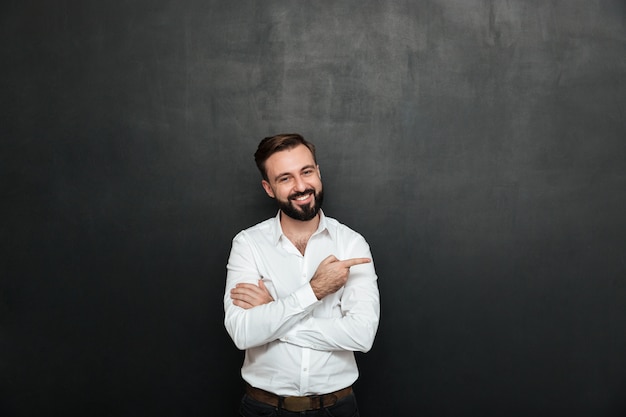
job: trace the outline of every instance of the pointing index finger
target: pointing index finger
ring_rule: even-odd
[[[345,267],[349,268],[353,266],[365,263],[367,263],[371,262],[371,258],[350,258],[352,259],[348,259],[341,261],[344,265]]]

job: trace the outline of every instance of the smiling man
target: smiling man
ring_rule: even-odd
[[[228,263],[226,289],[224,297],[225,327],[237,347],[246,351],[241,373],[246,385],[246,392],[241,401],[240,415],[245,417],[278,415],[285,416],[302,416],[325,415],[353,417],[359,415],[355,395],[351,387],[359,375],[353,351],[368,352],[372,346],[378,325],[380,312],[377,279],[369,247],[362,236],[334,219],[325,216],[321,208],[324,196],[320,170],[316,160],[314,145],[297,134],[282,134],[262,139],[255,154],[255,160],[262,176],[262,185],[266,193],[277,201],[279,210],[276,216],[241,232],[234,237]]]

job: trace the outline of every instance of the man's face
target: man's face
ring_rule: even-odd
[[[305,221],[313,219],[318,213],[323,201],[323,193],[319,166],[315,162],[311,151],[303,144],[296,147],[275,153],[269,157],[265,163],[268,181],[263,180],[262,185],[269,196],[276,199],[282,212],[293,219]]]

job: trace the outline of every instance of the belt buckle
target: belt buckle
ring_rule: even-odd
[[[311,402],[309,397],[288,396],[283,399],[283,408],[289,411],[298,412],[306,411],[308,410],[312,410],[311,406]]]

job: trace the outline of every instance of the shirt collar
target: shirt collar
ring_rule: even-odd
[[[280,237],[284,235],[282,229],[280,222],[281,211],[279,210],[276,216],[274,217],[272,226],[273,230],[273,240],[274,244],[278,244]],[[317,230],[312,234],[314,235],[322,232],[328,229],[328,225],[326,217],[321,209],[319,211],[320,217],[320,221]]]

